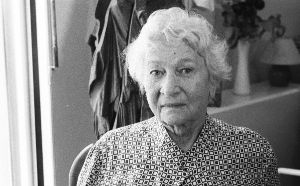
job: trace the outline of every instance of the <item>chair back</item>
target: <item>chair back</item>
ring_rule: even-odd
[[[90,144],[87,146],[77,155],[72,164],[69,173],[69,186],[76,186],[78,177],[87,155],[90,149],[93,145],[94,144]]]

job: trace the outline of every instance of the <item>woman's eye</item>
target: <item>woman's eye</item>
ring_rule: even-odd
[[[162,75],[164,73],[158,70],[152,70],[151,72],[150,70],[150,75],[157,77]]]
[[[184,68],[179,70],[180,74],[189,74],[194,70],[191,68]]]

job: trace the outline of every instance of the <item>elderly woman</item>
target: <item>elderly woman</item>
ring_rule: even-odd
[[[155,116],[145,121],[107,132],[97,142],[89,152],[80,174],[78,182],[78,186],[89,185],[171,185],[279,185],[277,170],[277,161],[273,151],[267,140],[255,132],[243,127],[236,127],[219,120],[214,119],[207,115],[207,108],[209,97],[214,95],[214,90],[216,83],[225,78],[229,78],[230,68],[226,62],[227,45],[212,33],[213,28],[205,19],[198,15],[190,15],[185,11],[179,8],[173,8],[165,10],[158,10],[151,15],[141,31],[137,39],[126,49],[126,60],[130,75],[139,83],[141,91],[145,93],[150,107]]]

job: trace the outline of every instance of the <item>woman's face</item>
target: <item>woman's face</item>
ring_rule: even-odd
[[[145,68],[143,85],[144,85],[147,98],[150,107],[153,113],[163,122],[169,125],[184,125],[197,122],[206,112],[208,101],[209,90],[208,85],[208,71],[203,58],[196,54],[192,49],[182,42],[182,44],[175,47],[161,45],[157,45],[147,51],[145,59]]]

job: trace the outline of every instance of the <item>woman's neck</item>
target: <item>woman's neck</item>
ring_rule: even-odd
[[[196,121],[198,122],[188,124],[180,125],[165,125],[167,131],[172,140],[177,144],[179,148],[186,152],[192,147],[194,143],[197,139],[204,125],[205,121],[205,116],[199,120]]]

